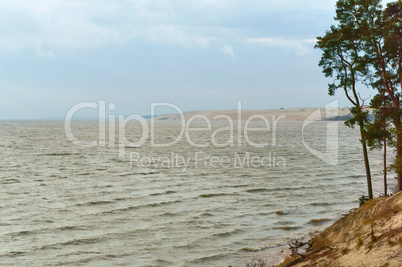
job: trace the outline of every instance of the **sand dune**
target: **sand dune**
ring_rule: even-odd
[[[311,107],[307,108],[274,109],[268,110],[241,110],[240,115],[238,110],[226,110],[204,111],[198,111],[184,112],[183,114],[187,121],[190,117],[199,116],[204,116],[211,120],[224,120],[222,115],[227,116],[232,120],[237,120],[241,117],[241,120],[247,120],[253,116],[262,116],[271,121],[275,120],[286,121],[303,121],[308,119],[311,120],[346,120],[350,113],[349,108],[331,108],[327,109],[321,108],[314,108]],[[164,120],[171,121],[180,120],[181,116],[178,113],[174,114],[160,115],[155,118],[157,120]],[[316,119],[312,119],[311,114],[315,114]],[[316,113],[320,110],[320,115]]]
[[[307,266],[371,266],[401,266],[402,258],[402,192],[390,197],[383,197],[371,200],[358,209],[351,211],[351,213],[337,221],[331,226],[311,240],[312,248],[304,255],[293,255],[294,260],[286,262],[280,265],[285,267],[294,266],[304,267]]]

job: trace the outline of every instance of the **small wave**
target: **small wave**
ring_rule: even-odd
[[[204,198],[220,197],[223,196],[232,196],[237,194],[220,193],[211,193],[209,194],[203,194],[199,195],[199,197]]]
[[[268,245],[267,246],[255,247],[245,247],[241,249],[241,251],[250,252],[257,252],[262,251],[273,247],[277,247],[276,246]]]
[[[321,219],[313,219],[308,222],[308,224],[316,226],[323,224],[327,222],[329,222],[332,220],[327,218],[323,218]]]
[[[245,191],[248,193],[252,193],[267,192],[272,191],[272,189],[262,188],[254,188],[256,189],[250,189]]]
[[[145,176],[149,175],[152,175],[160,173],[158,172],[140,172],[142,173],[138,173],[138,175],[147,175]]]
[[[242,185],[234,185],[229,187],[236,188],[242,188],[250,186],[246,184]]]
[[[110,160],[110,161],[115,162],[123,162],[125,161],[117,158],[113,158],[111,159]]]
[[[38,154],[38,156],[68,156],[79,155],[79,153],[48,153],[44,154]]]
[[[304,189],[313,189],[319,187],[321,187],[321,185],[317,185],[315,186],[310,186],[294,187],[287,187],[279,188],[276,190],[283,191],[292,191]]]
[[[240,177],[254,177],[254,175],[248,174],[244,174],[240,175]]]
[[[183,202],[181,200],[177,200],[175,201],[167,201],[149,204],[143,205],[140,207],[158,207],[167,205],[177,203]]]
[[[314,175],[317,177],[327,177],[337,175],[339,174],[337,173],[331,172],[333,173],[321,173]]]
[[[116,209],[111,210],[102,212],[101,214],[112,214],[126,212],[133,210],[139,209],[141,207],[137,206],[130,206],[128,207]]]
[[[91,201],[91,202],[76,204],[76,206],[90,206],[103,205],[115,203],[115,201]]]
[[[34,220],[31,222],[43,224],[44,223],[54,223],[54,221],[52,220],[48,220],[44,219],[46,220]]]
[[[284,225],[292,225],[295,223],[291,221],[279,221],[273,224],[276,225],[281,225],[279,226]]]
[[[123,208],[116,209],[102,212],[102,214],[107,214],[125,212],[133,210],[142,209],[140,208],[158,207],[173,204],[182,202],[182,200],[176,200],[172,201],[167,201],[147,204],[135,206],[131,206]]]
[[[214,255],[203,257],[188,261],[186,262],[198,264],[205,263],[209,261],[212,261],[222,259],[226,257],[228,255],[224,254],[218,254]]]
[[[90,262],[98,260],[107,260],[106,256],[90,256],[92,257],[88,257],[74,261],[64,261],[55,263],[54,265],[57,266],[61,265],[66,266],[80,266],[82,265],[87,266]],[[91,253],[86,254],[89,255],[93,253]],[[82,256],[85,255],[84,253]]]
[[[32,230],[28,231],[21,231],[9,233],[4,236],[16,237],[27,236],[32,235],[38,232],[37,230]]]
[[[174,264],[170,261],[169,261],[162,259],[157,259],[153,261],[156,265],[161,265],[165,266],[169,265],[173,265]]]
[[[175,217],[180,215],[176,213],[174,213],[167,212],[160,215],[162,217]]]
[[[155,193],[149,195],[151,196],[156,196],[170,194],[176,193],[176,191],[173,191],[169,190],[164,192],[159,193]]]
[[[229,236],[240,233],[241,231],[242,230],[235,228],[237,229],[235,229],[231,231],[224,232],[211,235],[213,236],[211,237],[218,238],[229,237]]]
[[[89,251],[73,251],[75,252],[71,252],[69,253],[63,254],[63,257],[70,256],[88,255],[97,254],[101,254],[101,252]]]
[[[280,227],[275,227],[272,229],[280,230],[291,231],[296,230],[302,228],[298,226],[282,226]]]
[[[20,181],[15,179],[8,179],[1,182],[3,184],[11,184],[20,183]]]
[[[188,244],[176,245],[175,245],[171,247],[175,249],[175,250],[179,250],[179,251],[191,249],[198,248],[200,247],[200,245],[198,241],[193,241],[195,242],[186,243]]]
[[[134,173],[126,173],[124,174],[119,174],[120,177],[124,177],[128,176],[135,175]]]
[[[102,239],[98,238],[84,238],[80,239],[76,239],[62,243],[60,244],[63,245],[76,245],[93,244],[97,243]]]
[[[274,212],[279,215],[288,215],[290,212],[286,210],[282,210]]]
[[[123,148],[128,149],[136,149],[141,147],[139,146],[127,146],[127,145]]]
[[[323,203],[314,202],[316,203],[312,203],[309,205],[314,206],[328,206],[333,205],[333,203],[321,202]]]
[[[119,198],[114,198],[114,201],[123,201],[128,200],[133,198],[129,197],[117,197]]]
[[[246,190],[245,192],[250,193],[271,192],[276,191],[294,191],[306,189],[312,189],[320,186],[311,187],[313,186],[303,186],[301,187],[287,187],[269,188],[258,188]]]
[[[64,226],[62,227],[57,228],[54,230],[65,231],[72,231],[83,230],[87,228],[80,226]]]
[[[145,172],[135,173],[129,172],[131,173],[123,173],[118,175],[118,176],[123,177],[133,176],[140,175],[146,176],[156,174],[158,174],[158,172]]]
[[[364,178],[364,176],[360,175],[349,175],[351,176],[347,176],[347,178]]]
[[[12,258],[19,257],[23,256],[27,254],[26,252],[14,251],[1,255],[3,257],[10,257]]]
[[[362,185],[366,183],[362,181],[353,181],[355,182],[345,183],[347,184],[342,184],[342,186],[355,185]]]
[[[213,214],[206,212],[203,213],[199,216],[202,217],[210,217],[215,216]]]
[[[95,244],[101,241],[103,239],[101,238],[78,238],[80,239],[75,239],[68,241],[59,243],[55,243],[42,246],[40,249],[41,250],[54,249],[62,248],[65,246],[74,245],[72,246],[82,245]]]

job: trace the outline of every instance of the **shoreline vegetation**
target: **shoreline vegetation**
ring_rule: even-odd
[[[388,169],[386,161],[387,147],[394,147],[397,155],[391,167],[397,173],[398,191],[402,191],[402,108],[401,104],[402,68],[402,16],[402,0],[393,1],[383,6],[381,0],[337,0],[336,7],[335,25],[331,25],[330,29],[326,31],[325,35],[317,37],[315,48],[322,50],[322,54],[319,64],[325,77],[332,79],[332,83],[328,84],[328,94],[334,97],[336,90],[343,91],[352,106],[350,110],[352,116],[344,124],[350,127],[359,127],[366,175],[369,200],[373,198],[373,193],[370,163],[368,155],[368,149],[384,149],[384,195],[387,196],[387,173]],[[378,92],[370,101],[370,108],[374,109],[374,121],[370,121],[368,112],[364,108],[368,99],[361,96],[358,88],[359,83]]]
[[[367,182],[368,202],[362,197],[361,206],[340,219],[308,242],[294,242],[290,244],[291,254],[278,267],[303,266],[401,266],[402,260],[402,112],[401,99],[402,73],[402,0],[397,0],[389,3],[384,7],[381,0],[338,0],[336,4],[335,24],[321,36],[317,38],[316,48],[323,51],[319,64],[325,76],[333,81],[328,86],[329,95],[334,96],[337,90],[342,91],[353,106],[350,110],[352,115],[344,124],[350,127],[359,126]],[[370,164],[368,154],[368,149],[383,149],[384,196],[374,200]],[[358,83],[372,88],[378,92],[370,101],[370,108],[374,110],[374,120],[369,120],[369,113],[364,108],[366,99],[362,98],[357,87]],[[388,196],[388,186],[387,173],[391,170],[395,171],[398,185],[395,196]],[[386,160],[387,146],[396,150],[395,162],[389,167]],[[247,267],[261,267],[266,266],[262,260],[253,260]],[[299,248],[308,245],[304,253],[298,253]]]
[[[360,207],[356,209],[352,209],[349,214],[344,216],[320,233],[312,237],[310,241],[306,242],[294,242],[289,246],[293,247],[289,256],[281,263],[274,267],[288,267],[293,266],[297,267],[318,266],[369,266],[371,267],[400,266],[402,259],[402,191],[392,196],[375,198],[368,201]],[[263,258],[257,258],[248,263],[246,267],[260,267],[269,266]]]

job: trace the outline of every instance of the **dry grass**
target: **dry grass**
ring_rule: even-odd
[[[356,243],[356,247],[359,249],[364,243],[363,239],[359,236]]]
[[[392,239],[394,236],[394,231],[391,231],[387,232],[387,241],[388,245],[392,246],[393,244],[394,246],[394,241],[393,243]]]
[[[382,205],[381,209],[377,212],[374,218],[374,220],[382,220],[387,219],[393,216],[397,212],[392,209],[388,206],[386,205]]]
[[[370,241],[372,242],[370,242],[367,244],[367,248],[370,250],[373,248],[374,242]]]
[[[310,252],[302,262],[297,266],[326,266],[347,266],[348,261],[354,263],[348,266],[371,266],[366,264],[372,261],[376,262],[375,266],[400,266],[394,264],[399,261],[395,258],[400,246],[402,249],[402,226],[400,223],[400,213],[402,210],[402,192],[390,197],[381,197],[376,199],[370,200],[356,210],[350,212],[347,216],[343,217],[322,232],[311,239],[311,245]],[[290,258],[280,266],[283,266],[292,260]],[[361,249],[364,245],[364,251]]]
[[[316,250],[320,250],[327,247],[331,246],[331,242],[326,238],[321,235],[318,235],[312,238],[311,243],[312,244],[311,249]]]

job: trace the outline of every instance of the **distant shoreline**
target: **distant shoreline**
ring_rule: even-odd
[[[303,108],[271,109],[263,110],[249,110],[243,109],[239,111],[237,110],[216,110],[194,111],[187,111],[182,114],[186,119],[196,116],[198,117],[203,116],[211,120],[223,120],[222,116],[226,116],[233,120],[240,120],[245,121],[254,116],[260,117],[264,117],[269,121],[275,120],[286,121],[305,121],[313,114],[318,115],[318,110],[321,116],[319,120],[324,121],[343,121],[347,120],[350,114],[350,110],[346,107],[340,108],[330,108],[330,109],[310,107],[305,107]],[[162,114],[153,116],[149,115],[139,115],[145,119],[150,119],[154,117],[156,121],[175,121],[180,120],[181,117],[179,113],[172,113],[170,114]],[[65,120],[65,117],[49,117],[45,118],[36,118],[26,119],[22,118],[14,119],[0,119],[1,122],[10,122],[14,121],[18,122],[27,121],[61,121]],[[78,121],[98,121],[98,117],[90,116],[92,117],[73,117],[73,120]],[[117,119],[118,115],[107,114],[106,119],[107,120],[109,115],[114,115]],[[214,119],[217,115],[222,117]],[[373,111],[369,109],[370,115]],[[123,116],[128,116],[127,114]]]

